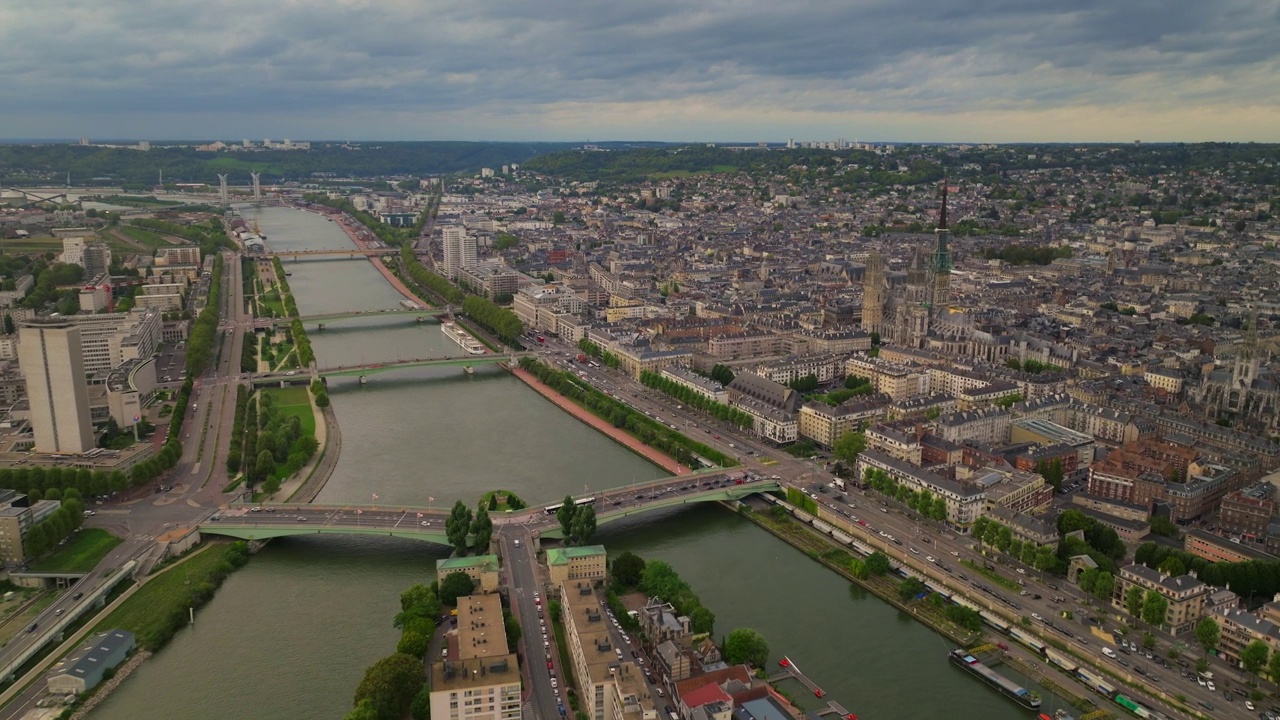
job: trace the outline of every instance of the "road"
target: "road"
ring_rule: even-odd
[[[559,705],[565,702],[561,693],[563,686],[551,688],[552,671],[560,678],[565,677],[545,608],[550,601],[543,594],[544,587],[539,573],[531,531],[517,524],[506,528],[497,535],[499,551],[506,560],[507,585],[510,589],[510,602],[520,624],[526,686],[525,702],[533,706],[533,717],[549,719],[560,717]],[[545,665],[552,662],[552,669]]]
[[[905,564],[931,573],[979,604],[1034,619],[1037,633],[1069,643],[1080,656],[1094,657],[1096,666],[1104,663],[1109,671],[1142,685],[1154,683],[1167,693],[1186,695],[1190,704],[1209,703],[1218,717],[1254,718],[1238,694],[1230,701],[1223,694],[1244,687],[1236,680],[1240,673],[1215,658],[1216,692],[1183,675],[1183,669],[1171,662],[1171,669],[1155,665],[1154,658],[1121,655],[1114,661],[1099,653],[1104,641],[1090,633],[1090,618],[1110,617],[1114,628],[1118,610],[1095,602],[1061,578],[1047,577],[1021,564],[995,567],[1008,580],[1021,583],[1027,596],[1007,589],[958,564],[964,559],[980,564],[992,561],[975,552],[973,539],[958,535],[943,524],[920,518],[902,504],[869,490],[863,491],[852,487],[849,494],[836,493],[828,486],[836,478],[817,461],[796,458],[730,425],[693,411],[662,393],[649,390],[621,372],[573,362],[578,349],[549,336],[538,348],[541,359],[574,373],[632,407],[742,462],[744,467],[766,475],[779,475],[782,483],[817,496],[818,503],[845,522],[842,529]],[[1169,648],[1169,636],[1157,632],[1157,653],[1166,654]],[[1125,691],[1130,696],[1155,708],[1164,705],[1137,692]],[[1067,621],[1059,614],[1070,609],[1075,619]],[[1140,666],[1146,677],[1131,672]]]

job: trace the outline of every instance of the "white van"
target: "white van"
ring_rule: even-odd
[[[1103,654],[1112,659],[1116,659],[1116,653],[1109,647],[1103,647],[1102,650]]]

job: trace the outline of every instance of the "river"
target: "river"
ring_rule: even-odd
[[[391,625],[401,590],[415,582],[429,582],[445,548],[403,540],[327,538],[275,540],[226,582],[190,631],[182,632],[93,713],[94,720],[164,717],[173,720],[336,718],[346,712],[365,666],[394,649],[397,635]],[[769,640],[775,658],[788,654],[835,699],[865,718],[928,718],[1013,720],[1031,715],[947,663],[948,642],[890,606],[859,591],[766,532],[720,508],[706,507],[605,526],[598,539],[613,552],[627,550],[672,563],[716,614],[718,635],[741,625],[758,629]],[[487,489],[506,488],[537,504],[586,488],[601,489],[664,476],[663,472],[579,423],[499,369],[479,369],[470,377],[454,367],[371,374],[367,386],[350,379],[331,383],[331,397],[343,434],[343,454],[319,502],[396,504],[471,502]],[[396,318],[361,318],[332,322],[310,337],[323,366],[462,353],[434,324]],[[364,259],[287,263],[290,283],[303,314],[392,308],[401,298]],[[285,208],[263,208],[253,212],[273,249],[350,247],[340,228],[319,216]],[[814,705],[799,685],[783,685],[803,704]]]

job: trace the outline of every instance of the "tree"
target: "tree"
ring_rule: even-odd
[[[571,536],[573,544],[581,545],[586,543],[597,529],[597,519],[593,505],[584,505],[577,508],[574,513]]]
[[[1195,625],[1195,635],[1207,654],[1212,652],[1217,648],[1220,637],[1220,625],[1211,617],[1204,617]]]
[[[15,333],[16,329],[14,321],[10,314],[6,313],[4,317],[3,326],[4,335],[11,335]]]
[[[698,605],[689,612],[690,623],[692,632],[696,634],[708,633],[712,633],[714,629],[715,617],[714,613],[702,605]]]
[[[442,603],[448,606],[456,606],[459,597],[470,595],[475,590],[475,584],[471,577],[460,571],[454,571],[445,576],[439,587],[439,596]]]
[[[430,604],[439,602],[435,592],[429,587],[420,583],[411,586],[400,594],[401,610],[406,610],[418,606],[425,606]],[[438,611],[427,616],[432,617],[439,614]]]
[[[1173,577],[1180,576],[1186,574],[1186,569],[1181,559],[1175,556],[1170,556],[1160,563],[1158,568],[1160,572]]]
[[[926,591],[925,585],[920,579],[913,577],[909,577],[899,582],[898,592],[901,599],[905,601],[915,598]]]
[[[737,628],[729,633],[724,643],[724,661],[730,665],[746,664],[753,667],[760,668],[765,667],[768,661],[769,651],[768,645],[764,637],[754,630],[749,628]]]
[[[884,553],[877,551],[868,556],[865,561],[867,570],[872,576],[877,576],[887,574],[890,570],[890,562],[888,557]]]
[[[254,468],[256,479],[261,480],[269,477],[275,472],[276,466],[275,458],[270,450],[264,449],[258,454]]]
[[[397,653],[401,653],[420,658],[424,657],[428,649],[430,638],[417,631],[404,631],[397,645]]]
[[[354,701],[357,707],[367,701],[371,704],[378,718],[393,719],[402,718],[408,710],[410,703],[426,680],[421,658],[401,653],[396,653],[379,660],[369,667],[357,688]]]
[[[1135,617],[1139,617],[1143,606],[1144,594],[1142,588],[1136,586],[1132,586],[1126,591],[1125,598],[1125,603],[1129,614]]]
[[[859,454],[865,450],[866,446],[865,434],[858,432],[846,432],[836,439],[833,445],[833,454],[837,459],[849,463],[855,462]]]
[[[1093,591],[1093,595],[1101,601],[1106,601],[1110,599],[1114,591],[1115,581],[1114,576],[1109,572],[1104,570],[1100,570],[1097,575],[1094,584]]]
[[[637,555],[629,551],[625,551],[613,559],[612,566],[612,574],[614,582],[618,585],[625,588],[638,586],[645,567],[645,561]]]
[[[486,508],[482,507],[476,511],[475,518],[470,527],[470,531],[473,537],[473,545],[477,553],[482,553],[487,552],[493,533],[493,523]]]
[[[1057,559],[1054,547],[1050,545],[1043,545],[1037,551],[1034,560],[1034,567],[1038,570],[1042,572],[1048,571],[1056,565]]]
[[[413,720],[430,720],[430,696],[431,692],[429,683],[424,683],[422,687],[412,700],[410,708],[410,715]]]
[[[1092,594],[1094,589],[1099,571],[1097,568],[1087,567],[1080,572],[1077,578],[1077,584],[1080,589],[1087,594]]]
[[[573,499],[571,495],[566,495],[561,506],[556,512],[556,517],[560,525],[562,532],[566,539],[570,538],[572,534],[572,524],[574,519],[576,507]]]
[[[1272,681],[1273,682],[1280,682],[1280,649],[1272,653],[1268,661],[1268,674]]]
[[[380,720],[380,715],[371,700],[366,699],[359,702],[349,713],[344,716],[343,720]]]
[[[1240,660],[1241,664],[1246,671],[1251,674],[1257,675],[1267,663],[1269,648],[1265,643],[1259,640],[1253,640],[1240,651]]]
[[[465,556],[467,548],[467,536],[470,530],[472,519],[471,510],[459,500],[455,502],[446,521],[446,534],[456,553]]]
[[[1151,649],[1155,647],[1156,643],[1155,635],[1152,632],[1148,631],[1143,633],[1142,642],[1143,647],[1147,649]]]

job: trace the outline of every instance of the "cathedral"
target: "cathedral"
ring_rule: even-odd
[[[884,342],[920,349],[924,348],[930,332],[947,312],[952,264],[947,225],[947,187],[944,179],[941,191],[942,202],[934,250],[928,257],[918,249],[914,252],[904,288],[891,294],[887,281],[885,264],[881,255],[876,251],[869,252],[864,275],[862,327],[864,331],[878,333]]]
[[[1215,369],[1204,376],[1195,399],[1203,407],[1207,419],[1214,420],[1225,417],[1235,417],[1237,423],[1274,432],[1280,429],[1280,380],[1270,373],[1262,372],[1262,351],[1259,346],[1257,314],[1255,310],[1251,312],[1244,338],[1232,366]]]

